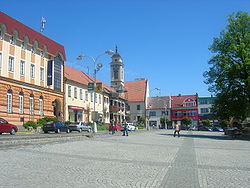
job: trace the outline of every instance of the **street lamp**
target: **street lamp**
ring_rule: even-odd
[[[97,131],[96,118],[96,116],[97,118],[95,109],[96,97],[96,90],[95,92],[96,84],[96,73],[102,68],[102,64],[100,63],[97,64],[97,60],[103,55],[108,54],[108,55],[112,55],[115,53],[111,50],[106,50],[108,51],[104,51],[106,52],[99,55],[95,58],[91,56],[85,55],[79,55],[77,58],[77,60],[81,60],[85,57],[87,57],[91,59],[94,64],[94,92],[93,90],[94,96],[94,101],[93,99],[94,105],[94,113],[95,115],[94,120],[94,124],[93,133],[96,133]]]

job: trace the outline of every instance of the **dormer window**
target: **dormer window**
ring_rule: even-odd
[[[115,62],[117,62],[117,59],[115,59]]]

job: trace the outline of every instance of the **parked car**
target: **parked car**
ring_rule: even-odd
[[[133,123],[126,123],[127,125],[128,130],[131,131],[135,131],[135,127]],[[123,131],[124,127],[124,125],[123,123],[121,131]]]
[[[223,132],[225,131],[220,127],[212,127],[212,131]]]
[[[43,126],[43,129],[44,133],[47,133],[51,131],[57,133],[64,132],[69,133],[70,131],[69,127],[67,125],[60,121],[53,121],[55,122],[50,122]]]
[[[70,132],[74,131],[83,132],[81,131],[86,131],[91,132],[92,128],[85,123],[83,122],[76,122],[69,125]]]
[[[0,134],[5,133],[10,133],[11,135],[15,135],[15,134],[18,130],[17,126],[14,125],[7,122],[5,119],[1,118],[0,119]]]
[[[121,129],[122,127],[118,125],[114,125],[115,132],[116,131],[122,130]],[[112,131],[112,125],[109,125],[109,131]]]
[[[203,126],[199,126],[198,129],[198,131],[212,131],[212,128],[211,127]]]

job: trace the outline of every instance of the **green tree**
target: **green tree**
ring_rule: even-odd
[[[165,125],[165,121],[167,125],[168,121],[169,122],[168,118],[164,117],[161,117],[160,120],[160,122],[162,126],[168,126],[166,125]]]
[[[188,117],[184,117],[182,120],[182,124],[186,125],[184,126],[186,127],[191,124],[192,124],[192,118]]]
[[[141,124],[145,125],[146,121],[147,120],[143,117],[140,117],[139,120],[139,124]]]
[[[209,70],[204,73],[206,79],[205,83],[209,85],[209,91],[215,94],[216,98],[215,103],[213,107],[214,112],[217,117],[222,120],[228,120],[232,121],[234,119],[240,120],[244,120],[250,113],[250,43],[250,16],[245,12],[238,12],[238,13],[229,15],[228,20],[228,24],[225,30],[222,30],[218,38],[214,38],[213,43],[210,48],[209,48],[211,52],[216,54],[208,62],[210,66]]]
[[[202,125],[205,126],[210,126],[210,120],[202,120]]]

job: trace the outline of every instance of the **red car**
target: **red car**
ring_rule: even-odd
[[[9,134],[14,135],[18,130],[18,129],[15,125],[11,124],[10,124],[5,120],[2,118],[0,118],[0,134],[5,133],[11,133]]]
[[[116,131],[122,130],[121,129],[122,127],[118,125],[114,125],[115,132]],[[112,125],[109,126],[109,131],[112,131]]]

